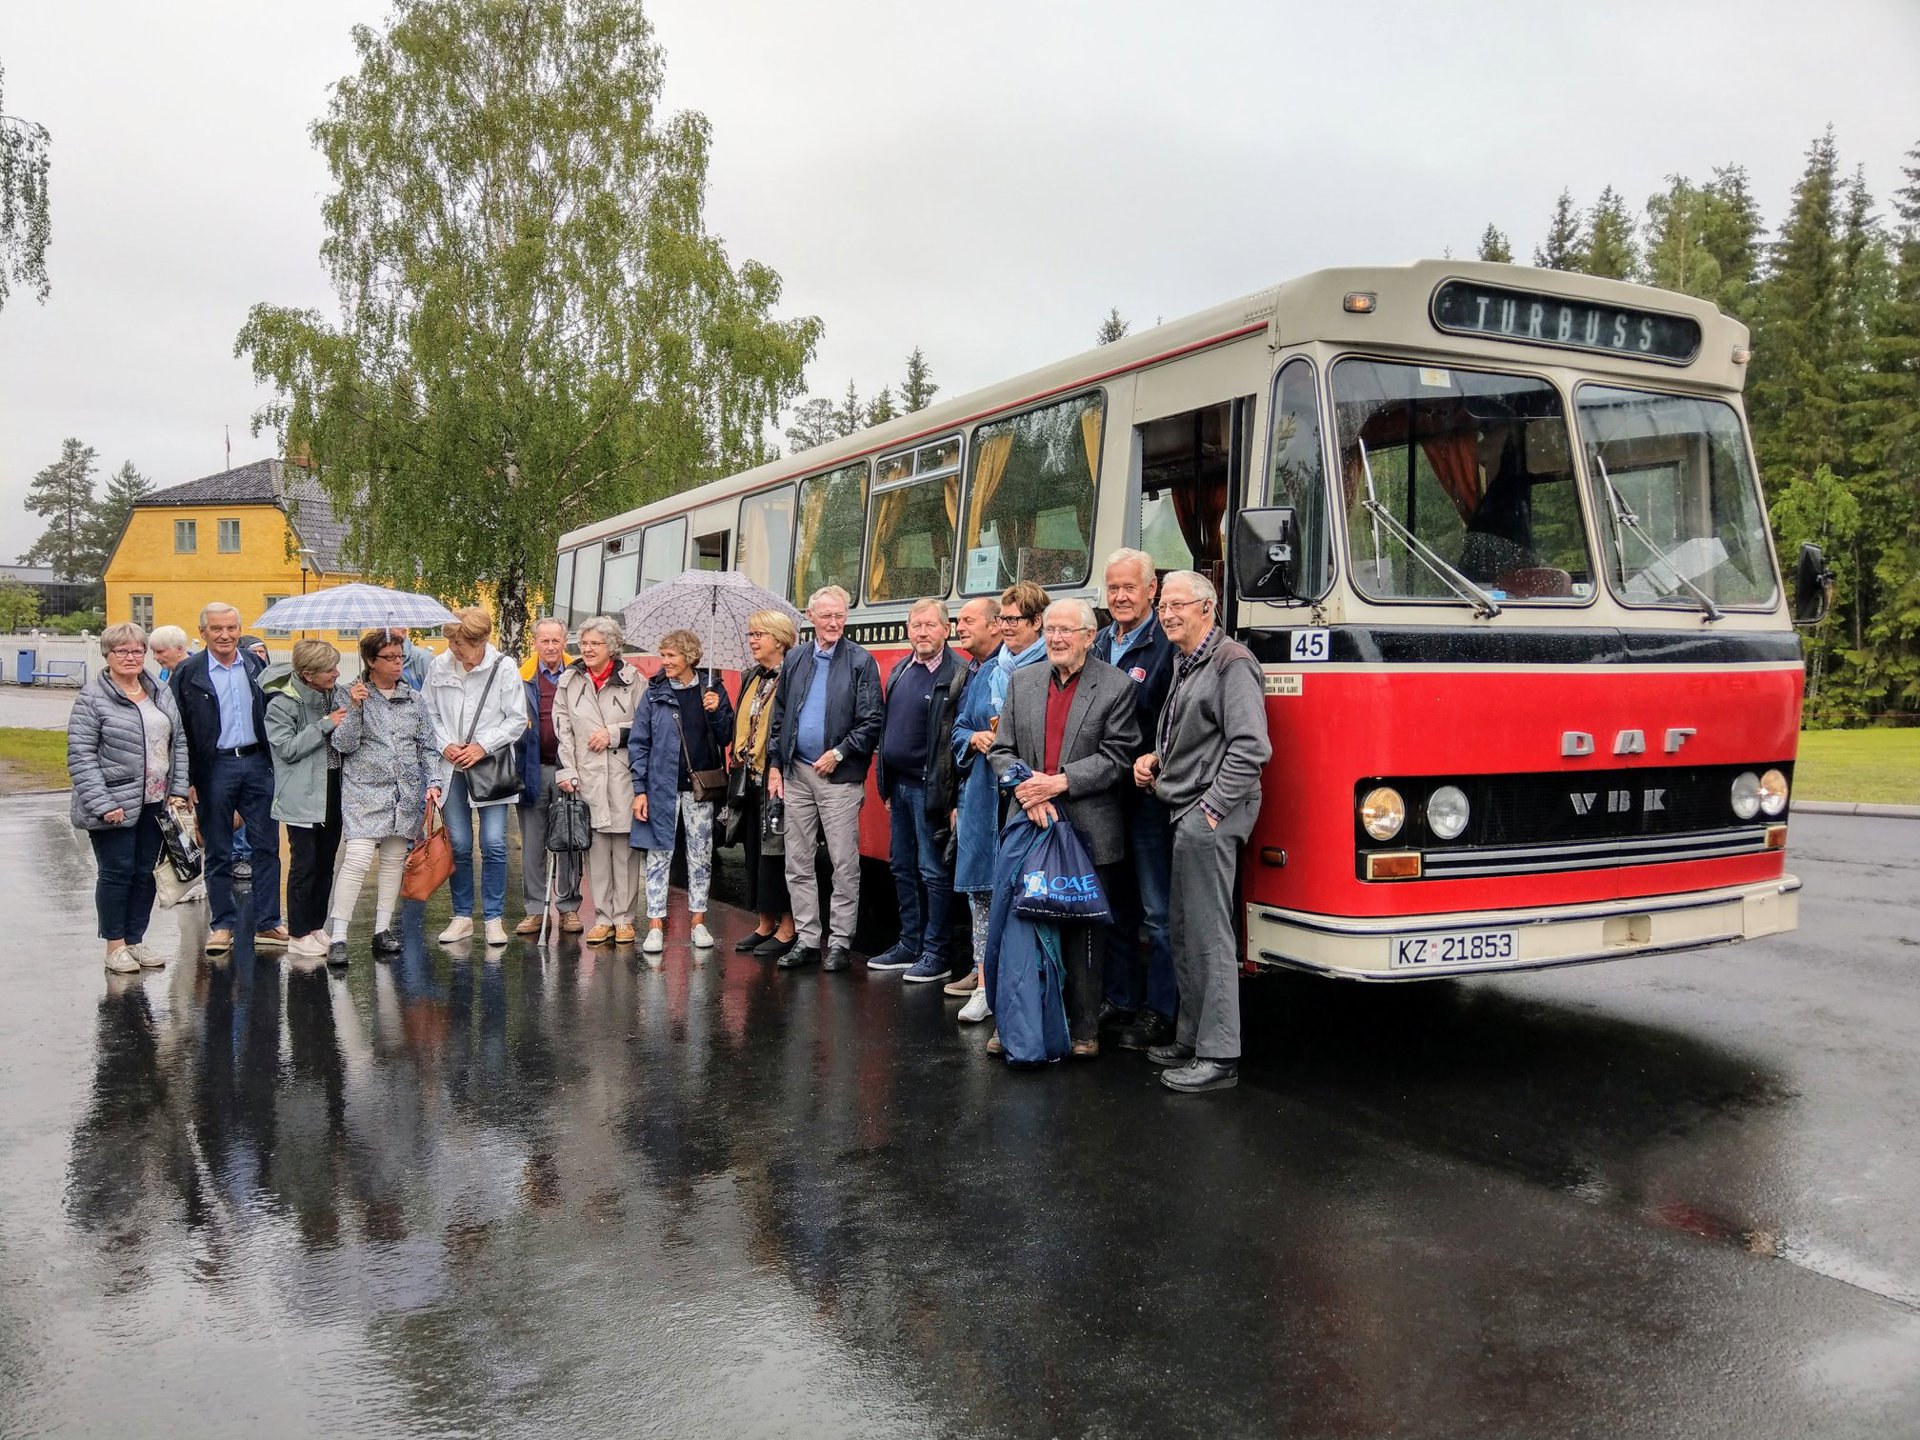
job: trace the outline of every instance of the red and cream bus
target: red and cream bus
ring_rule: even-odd
[[[1589,277],[1501,265],[1428,260],[1407,266],[1323,271],[565,535],[560,544],[555,607],[574,625],[689,567],[734,568],[798,603],[829,581],[854,595],[849,633],[891,665],[912,600],[994,595],[1018,578],[1100,604],[1104,557],[1123,544],[1217,581],[1225,622],[1263,661],[1274,757],[1241,874],[1246,963],[1382,981],[1536,967],[1741,941],[1793,928],[1798,882],[1785,868],[1785,828],[1804,677],[1740,404],[1747,330],[1694,298]],[[1802,555],[1794,607],[1809,616],[1825,602],[1818,554]],[[875,803],[862,819],[863,850],[885,856],[886,821]]]

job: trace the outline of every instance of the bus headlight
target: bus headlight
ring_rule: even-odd
[[[1359,813],[1362,826],[1370,837],[1378,841],[1390,840],[1401,831],[1406,815],[1405,803],[1400,793],[1388,786],[1380,786],[1369,791],[1362,800]]]
[[[1468,823],[1470,808],[1466,795],[1458,787],[1447,785],[1436,789],[1428,798],[1426,809],[1427,826],[1438,839],[1453,840],[1463,833]]]
[[[1759,779],[1759,802],[1761,810],[1769,816],[1777,816],[1784,811],[1788,798],[1788,781],[1779,769],[1769,769]]]
[[[1738,819],[1747,820],[1754,818],[1759,811],[1761,803],[1761,781],[1753,772],[1742,772],[1732,781],[1730,798],[1733,811]]]

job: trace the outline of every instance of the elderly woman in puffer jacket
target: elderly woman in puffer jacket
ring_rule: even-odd
[[[160,815],[169,798],[185,799],[189,786],[186,736],[171,692],[144,672],[148,638],[141,627],[128,623],[106,627],[99,642],[108,667],[76,697],[68,725],[68,767],[72,778],[71,821],[88,834],[97,862],[95,903],[107,969],[122,975],[165,964],[145,947],[144,937],[156,894],[154,870],[161,851]]]
[[[302,639],[293,646],[291,672],[263,676],[262,689],[266,692],[265,729],[275,774],[272,816],[287,826],[289,853],[287,894],[288,954],[293,957],[328,958],[327,909],[341,834],[341,757],[329,740],[348,712],[347,691],[339,685],[340,654],[326,640]],[[338,960],[345,964],[344,946]]]
[[[633,787],[627,749],[636,701],[643,691],[644,677],[620,656],[623,635],[617,620],[601,615],[583,623],[578,640],[579,658],[563,674],[556,691],[552,715],[560,758],[555,781],[561,789],[583,796],[589,808],[594,841],[585,862],[596,924],[582,936],[586,944],[632,944],[636,935],[634,916],[644,856],[630,842]]]

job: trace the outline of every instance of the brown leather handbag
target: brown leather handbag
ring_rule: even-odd
[[[436,801],[429,799],[424,810],[420,828],[405,859],[401,890],[405,899],[425,902],[450,878],[454,864],[451,840]]]

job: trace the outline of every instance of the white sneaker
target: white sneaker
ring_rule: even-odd
[[[439,934],[438,939],[439,943],[447,944],[471,938],[474,929],[472,919],[466,916],[458,916],[453,918],[448,927]]]
[[[296,936],[288,942],[287,949],[289,956],[303,958],[324,957],[327,952],[327,944],[312,934]]]
[[[976,1023],[989,1019],[992,1013],[984,986],[975,990],[958,1015],[959,1022]]]
[[[486,944],[491,947],[505,946],[510,940],[502,919],[496,917],[486,921],[485,926]]]
[[[661,954],[664,950],[664,929],[650,927],[642,945],[642,950],[648,954]],[[711,944],[711,936],[706,943]]]
[[[694,947],[703,949],[712,947],[715,942],[705,923],[693,925],[691,932],[691,942]]]
[[[141,966],[147,968],[162,968],[167,963],[165,959],[152,953],[143,941],[128,947]]]
[[[107,970],[116,974],[137,974],[141,968],[139,961],[129,948],[123,945],[117,947],[106,957],[105,962]]]

